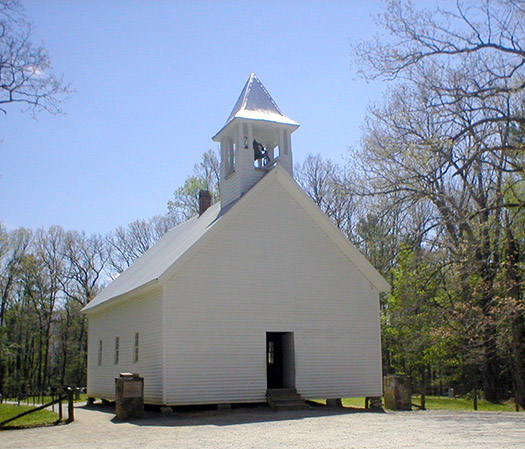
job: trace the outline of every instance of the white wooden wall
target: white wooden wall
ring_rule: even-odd
[[[328,398],[381,395],[381,365],[378,293],[302,208],[276,181],[257,191],[245,208],[175,273],[166,286],[167,353],[166,384],[167,404],[183,404],[264,401],[266,389],[266,332],[294,332],[296,381],[297,390],[304,398]]]
[[[244,193],[251,189],[266,173],[266,171],[262,169],[255,168],[253,164],[253,150],[243,150],[250,153],[251,158],[247,164],[249,168],[245,170],[244,175],[244,182],[243,193]]]
[[[122,372],[139,373],[144,379],[145,402],[155,404],[162,404],[162,288],[157,290],[145,296],[128,300],[103,312],[89,315],[88,354],[88,396],[114,400],[115,378]],[[139,332],[139,361],[134,363],[135,333]],[[103,348],[102,365],[98,366],[98,347],[100,338],[103,340]],[[114,364],[115,344],[115,339],[119,336],[119,364]]]
[[[224,207],[238,199],[262,178],[266,172],[255,168],[253,157],[254,153],[252,145],[253,135],[250,122],[244,122],[240,121],[236,126],[231,126],[227,132],[233,134],[229,138],[225,137],[221,143],[221,178],[220,182],[221,196],[221,202]],[[226,166],[225,159],[227,151],[224,149],[230,145],[230,139],[233,139],[237,146],[235,167],[235,171],[226,176]],[[244,148],[244,137],[246,137],[249,148]]]
[[[235,173],[231,173],[227,179],[222,179],[220,184],[221,196],[221,201],[223,205],[227,205],[236,200],[240,197],[240,177],[238,172],[233,172]]]

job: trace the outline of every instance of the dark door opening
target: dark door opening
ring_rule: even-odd
[[[266,332],[266,354],[267,376],[267,389],[291,388],[295,387],[294,349],[293,332]]]

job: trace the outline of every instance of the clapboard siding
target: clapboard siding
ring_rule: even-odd
[[[244,150],[243,148],[242,153],[237,155],[236,170],[230,174],[227,178],[222,180],[221,185],[221,203],[224,207],[238,199],[252,187],[266,174],[266,170],[260,169],[255,169],[253,165],[253,150]]]
[[[245,170],[245,175],[243,192],[246,192],[256,184],[267,172],[263,169],[253,169],[253,163],[250,159],[250,165],[249,170]]]
[[[89,317],[88,352],[88,395],[92,397],[98,397],[114,401],[114,378],[119,376],[120,372],[131,372],[140,374],[144,379],[144,391],[146,403],[162,404],[162,381],[163,377],[162,364],[162,289],[158,289],[153,292],[141,297],[127,300],[100,313],[92,313]],[[139,332],[139,361],[134,364],[135,333]],[[120,343],[119,363],[114,365],[115,347],[115,339],[118,335]],[[101,338],[103,342],[102,365],[98,366],[98,345]]]
[[[279,182],[268,183],[238,209],[212,238],[207,240],[193,256],[183,264],[168,281],[166,287],[166,384],[167,404],[178,404],[264,401],[266,389],[266,332],[294,332],[296,383],[298,391],[306,398],[381,395],[381,367],[378,293],[322,229]]]
[[[241,190],[240,181],[240,177],[238,172],[232,172],[227,179],[221,182],[221,203],[225,206],[236,200],[240,197],[240,188]]]

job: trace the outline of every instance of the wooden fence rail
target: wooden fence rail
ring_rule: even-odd
[[[21,413],[4,421],[0,422],[0,427],[19,418],[54,405],[54,404],[58,404],[59,408],[59,419],[62,420],[62,402],[67,399],[68,403],[68,418],[65,423],[69,423],[74,421],[74,389],[70,387],[64,388],[64,392],[59,394],[58,398],[51,401],[45,404],[39,406],[27,411]]]

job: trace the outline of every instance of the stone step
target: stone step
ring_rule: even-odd
[[[302,402],[303,403],[293,404],[289,404],[285,405],[279,404],[275,404],[271,405],[269,404],[272,409],[272,410],[277,411],[298,410],[305,410],[310,408],[306,403]]]
[[[288,395],[299,396],[296,389],[294,388],[285,388],[281,389],[268,389],[267,392],[267,396],[275,397],[284,396]]]
[[[272,401],[268,401],[268,404],[272,409],[277,410],[303,409],[305,409],[309,408],[309,406],[303,401],[282,401],[284,402],[276,401],[278,402]]]
[[[282,401],[271,401],[273,404],[281,406],[290,406],[301,405],[305,405],[305,401],[301,400],[284,400]]]
[[[295,389],[268,389],[266,395],[268,403],[272,409],[277,410],[291,410],[304,409],[308,408],[308,406]]]

